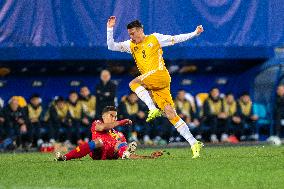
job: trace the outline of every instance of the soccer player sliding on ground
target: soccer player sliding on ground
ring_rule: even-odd
[[[104,107],[102,114],[102,120],[98,120],[94,121],[91,128],[92,136],[92,140],[77,147],[63,156],[60,152],[56,152],[55,160],[58,161],[68,161],[68,160],[81,158],[89,154],[92,159],[95,160],[118,159],[120,158],[125,159],[150,159],[157,158],[163,155],[163,151],[157,151],[148,156],[134,154],[138,143],[133,142],[128,145],[124,136],[121,132],[116,131],[114,128],[118,126],[131,125],[132,121],[128,119],[117,121],[117,111],[115,107],[111,106]]]
[[[133,21],[126,26],[131,40],[120,42],[114,42],[113,33],[113,28],[116,22],[116,16],[112,16],[108,19],[107,26],[107,43],[109,51],[110,50],[131,53],[141,74],[130,82],[129,85],[132,91],[136,93],[139,98],[148,106],[149,110],[147,121],[148,122],[162,115],[161,109],[162,110],[171,123],[174,125],[177,131],[190,143],[194,158],[200,157],[200,151],[203,145],[203,144],[194,138],[185,122],[177,115],[175,110],[174,105],[170,91],[170,86],[171,78],[163,60],[162,53],[163,55],[162,47],[169,46],[191,39],[197,36],[203,32],[203,28],[200,24],[194,32],[190,33],[171,36],[172,35],[165,35],[157,33],[154,33],[150,35],[145,35],[144,33],[142,24],[137,20]],[[153,99],[151,97],[148,91],[151,92]],[[158,108],[156,107],[155,103],[157,104]]]

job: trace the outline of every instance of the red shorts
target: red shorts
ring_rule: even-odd
[[[105,160],[118,159],[119,157],[117,151],[115,149],[116,143],[112,143],[107,141],[108,140],[103,140],[103,147],[99,149],[96,149],[96,151],[89,154],[92,159],[95,160]]]

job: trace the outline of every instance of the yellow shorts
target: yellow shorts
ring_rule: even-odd
[[[167,70],[153,70],[138,77],[146,87],[147,90],[151,91],[152,96],[154,101],[158,106],[162,111],[166,105],[170,105],[174,107],[174,103],[170,92],[170,86],[171,78]]]

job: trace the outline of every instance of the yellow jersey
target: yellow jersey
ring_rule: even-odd
[[[143,74],[153,70],[166,70],[166,69],[163,57],[162,58],[163,52],[158,40],[154,35],[150,35],[145,37],[144,41],[138,44],[131,42],[130,41],[130,45],[131,53],[141,74]]]

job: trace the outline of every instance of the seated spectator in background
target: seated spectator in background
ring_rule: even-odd
[[[258,119],[257,115],[254,115],[253,112],[253,104],[250,97],[248,93],[243,93],[239,100],[238,104],[240,112],[240,116],[242,121],[243,129],[243,135],[241,138],[241,140],[257,140],[258,138],[258,136],[256,134],[256,122]]]
[[[13,138],[8,138],[6,131],[4,126],[5,120],[3,113],[3,107],[1,103],[0,105],[0,152],[8,150],[13,150],[15,149],[15,145],[13,140],[11,139]]]
[[[87,86],[82,86],[80,90],[80,102],[82,106],[83,110],[83,113],[82,124],[87,127],[90,125],[95,118],[96,112],[96,98],[93,94],[92,96],[89,89]]]
[[[96,85],[96,91],[95,95],[97,100],[96,105],[96,116],[98,119],[101,115],[102,111],[105,106],[114,106],[115,102],[114,102],[116,95],[116,85],[109,79],[111,79],[111,75],[109,71],[107,70],[102,70],[100,77],[101,81]]]
[[[72,91],[69,93],[68,102],[67,100],[68,112],[68,119],[70,119],[71,124],[69,128],[68,129],[69,136],[68,137],[72,142],[73,143],[77,143],[78,140],[87,138],[88,127],[84,127],[82,124],[82,122],[83,108],[81,103],[79,103],[79,97],[77,93],[78,92]]]
[[[228,134],[228,130],[226,122],[227,117],[225,113],[224,114],[224,109],[222,100],[220,96],[220,93],[218,88],[212,88],[210,92],[209,96],[205,101],[203,107],[202,113],[203,129],[203,135],[208,138],[208,128],[209,126],[209,130],[210,138],[211,142],[219,142],[219,140],[224,141],[226,141],[228,137],[227,132]]]
[[[4,106],[0,105],[0,144],[1,142],[2,141],[6,138],[5,133],[4,126],[4,122],[5,120],[3,114],[3,107]]]
[[[143,105],[139,100],[136,94],[135,93],[131,93],[125,98],[124,98],[119,106],[119,119],[124,119],[128,118],[132,120],[133,127],[119,127],[118,129],[122,132],[128,137],[129,141],[134,141],[138,142],[138,140],[142,140],[143,139],[145,143],[149,142],[150,138],[149,139],[150,130],[149,132],[150,127],[147,125],[146,120],[146,115],[145,111],[147,110],[147,107],[143,106]]]
[[[277,92],[274,104],[274,118],[275,122],[274,127],[274,134],[277,136],[281,138],[284,137],[284,85],[282,84],[283,85],[279,85],[277,89]]]
[[[230,137],[230,138],[232,141],[233,142],[237,142],[241,139],[240,138],[242,135],[243,128],[241,122],[241,118],[240,118],[238,106],[233,94],[232,93],[228,93],[225,97],[224,102],[223,100],[224,111],[227,117],[227,121]]]
[[[28,117],[25,110],[19,106],[19,103],[17,98],[13,97],[9,100],[9,104],[3,109],[3,116],[5,120],[4,122],[4,126],[5,132],[7,137],[13,139],[11,140],[16,141],[18,147],[24,147],[22,148],[27,149],[29,148],[31,144],[30,137],[30,131],[28,125]]]
[[[36,142],[39,148],[39,146],[45,141],[43,140],[47,141],[48,137],[48,128],[44,125],[42,121],[43,115],[43,109],[41,103],[41,99],[39,95],[37,94],[31,95],[30,102],[27,107],[28,109],[29,126],[31,130],[31,134],[33,139],[34,144]]]
[[[0,96],[0,108],[1,110],[4,106],[4,101]]]
[[[68,107],[63,97],[56,97],[54,101],[50,107],[48,111],[48,121],[50,130],[51,138],[57,140],[61,142],[63,141],[68,142],[70,142],[71,138],[70,128],[71,126],[71,121],[68,117]]]
[[[184,120],[189,127],[193,135],[198,135],[200,136],[196,138],[201,139],[199,126],[200,125],[199,121],[197,117],[195,105],[192,103],[195,103],[194,100],[189,101],[189,100],[186,99],[186,92],[183,90],[179,90],[176,98],[175,101],[174,101],[177,114]],[[176,129],[175,129],[172,131],[176,133],[174,134],[172,135],[178,137],[179,137],[179,135],[176,131]]]

